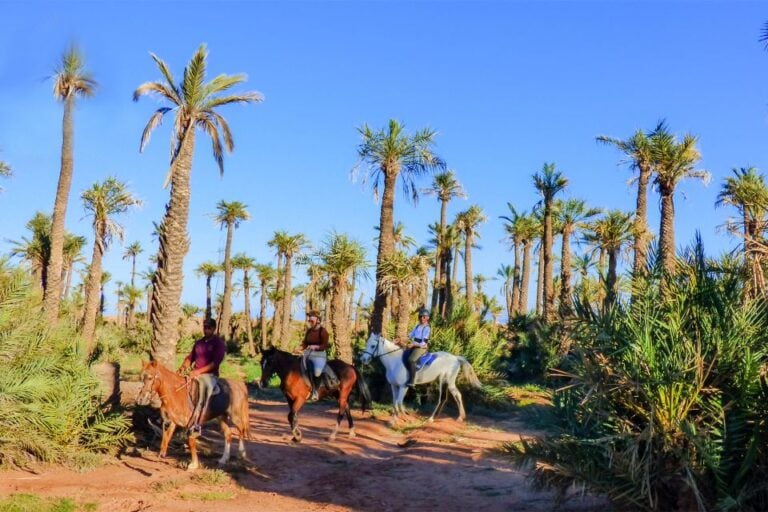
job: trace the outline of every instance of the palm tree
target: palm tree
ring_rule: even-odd
[[[151,309],[152,299],[152,293],[153,291],[152,284],[154,280],[155,268],[149,266],[146,271],[141,273],[140,277],[145,280],[146,284],[145,283],[144,289],[147,295],[146,314],[146,318],[149,322],[152,313]]]
[[[256,267],[256,261],[252,258],[243,253],[238,253],[232,258],[231,263],[233,268],[243,271],[243,277],[244,307],[244,312],[246,323],[246,331],[249,354],[252,357],[256,355],[256,349],[254,344],[251,320],[250,299],[251,294],[250,289],[249,271]]]
[[[439,298],[438,293],[445,294],[444,283],[445,277],[442,275],[441,270],[443,266],[440,262],[445,257],[444,250],[441,238],[441,234],[445,232],[447,225],[447,207],[452,198],[466,198],[467,196],[460,182],[455,178],[453,169],[445,172],[439,173],[434,176],[432,187],[421,190],[426,195],[435,195],[441,204],[440,213],[439,231],[437,231],[436,256],[439,260],[436,264],[436,268],[431,305],[431,309],[434,315]]]
[[[611,209],[601,218],[591,223],[584,234],[585,241],[598,245],[608,256],[608,268],[606,280],[606,291],[605,304],[606,308],[615,303],[618,295],[617,284],[617,268],[620,251],[633,237],[633,214]]]
[[[276,263],[276,285],[273,291],[274,295],[274,304],[271,345],[276,346],[283,347],[282,336],[282,330],[283,324],[282,322],[284,274],[283,263],[284,265],[284,257],[282,248],[289,237],[288,233],[283,230],[274,232],[272,239],[267,242],[269,247],[274,247],[277,260]]]
[[[648,186],[653,170],[654,160],[652,147],[653,139],[642,130],[637,130],[630,138],[623,140],[607,136],[599,136],[595,139],[601,143],[613,146],[628,158],[621,163],[628,163],[632,171],[637,171],[637,194],[634,227],[634,244],[633,277],[639,277],[645,272],[650,235],[647,223],[647,204]],[[659,123],[657,130],[664,124]]]
[[[106,271],[103,271],[101,276],[99,292],[100,295],[99,300],[99,312],[98,314],[99,318],[103,318],[104,313],[106,305],[106,284],[110,281],[112,276],[110,272]],[[85,280],[87,280],[87,277],[91,270],[87,270]]]
[[[766,226],[766,215],[768,211],[768,187],[766,187],[764,176],[754,167],[732,168],[733,175],[726,177],[717,198],[716,206],[730,205],[735,207],[741,215],[742,232],[740,236],[744,237],[744,258],[747,268],[749,279],[745,287],[746,295],[754,300],[759,294],[765,294],[765,287],[761,253],[759,249],[761,235]]]
[[[411,288],[421,286],[424,260],[419,258],[409,258],[404,252],[398,251],[382,262],[382,283],[386,286],[394,289],[398,297],[396,316],[395,340],[406,340],[408,335],[408,326],[411,310]]]
[[[126,260],[130,259],[132,261],[131,280],[131,286],[135,286],[136,264],[136,260],[137,256],[143,252],[140,242],[136,241],[128,245],[124,250],[122,259]]]
[[[569,316],[572,312],[571,303],[572,298],[571,279],[571,261],[570,240],[574,230],[583,226],[585,222],[599,214],[602,210],[595,208],[588,208],[584,200],[572,199],[558,200],[555,204],[555,209],[562,235],[560,290],[560,313],[561,319]]]
[[[170,103],[171,107],[160,107],[150,118],[141,137],[140,152],[146,146],[152,132],[161,122],[165,114],[174,111],[175,117],[171,140],[172,150],[166,184],[171,183],[170,200],[160,228],[159,239],[158,266],[153,284],[152,331],[152,355],[165,364],[173,363],[178,333],[177,328],[181,305],[181,295],[183,279],[183,261],[188,249],[187,225],[189,213],[190,191],[190,180],[195,141],[195,128],[203,130],[212,140],[214,158],[223,174],[223,156],[220,129],[225,149],[231,152],[234,146],[230,129],[225,119],[217,112],[217,108],[228,104],[258,102],[262,99],[260,94],[252,92],[242,94],[220,95],[234,86],[245,81],[245,75],[220,75],[205,84],[207,51],[205,45],[201,45],[185,68],[182,81],[177,86],[166,63],[153,54],[151,55],[163,76],[163,81],[148,82],[139,86],[133,96],[135,102],[143,95],[155,94]]]
[[[84,68],[84,61],[82,55],[74,45],[62,55],[61,62],[54,75],[54,95],[56,99],[63,102],[64,108],[62,126],[62,141],[61,164],[52,219],[50,253],[46,274],[47,280],[44,295],[44,310],[49,321],[56,322],[62,291],[61,279],[63,263],[63,251],[65,236],[65,219],[73,172],[73,116],[75,101],[78,96],[87,97],[93,95],[97,83]]]
[[[216,223],[222,228],[226,227],[227,233],[223,266],[224,266],[224,277],[223,306],[219,331],[225,339],[231,339],[231,323],[230,321],[232,309],[231,303],[232,287],[232,275],[231,248],[234,229],[238,228],[241,222],[249,219],[250,215],[247,210],[247,206],[239,201],[234,201],[228,202],[221,200],[217,205],[217,213],[214,218]]]
[[[680,142],[669,132],[664,124],[660,124],[651,136],[653,140],[652,144],[655,176],[654,181],[659,190],[661,198],[661,216],[659,236],[659,254],[663,270],[667,276],[675,275],[675,267],[674,202],[674,194],[677,184],[683,179],[690,178],[699,179],[708,182],[710,175],[707,171],[694,169],[701,157],[696,145],[698,141],[697,137],[687,133]]]
[[[87,237],[74,235],[65,231],[65,238],[63,250],[63,266],[62,270],[63,274],[62,281],[65,282],[62,293],[64,298],[68,297],[71,286],[72,276],[74,272],[74,265],[77,263],[84,263],[85,261],[81,254],[83,248],[87,245]]]
[[[365,125],[358,130],[364,139],[358,147],[359,165],[365,164],[373,183],[374,196],[378,198],[379,184],[383,179],[383,191],[381,205],[379,231],[380,235],[377,253],[376,288],[370,328],[372,332],[382,333],[383,323],[383,314],[387,299],[386,290],[382,283],[383,276],[380,269],[382,262],[395,253],[394,230],[394,207],[395,189],[399,175],[404,191],[409,194],[414,202],[418,199],[418,192],[415,185],[415,179],[433,171],[445,169],[445,164],[433,151],[434,141],[436,133],[430,129],[423,129],[410,136],[404,133],[404,127],[395,120],[389,120],[388,129],[375,132]]]
[[[269,293],[269,289],[276,280],[276,273],[274,268],[266,264],[258,264],[254,267],[259,281],[260,291],[260,310],[259,314],[260,324],[260,330],[261,350],[268,348],[267,333],[267,320],[266,315],[267,301]]]
[[[465,275],[465,284],[467,305],[474,310],[474,300],[472,270],[472,262],[471,253],[475,238],[479,238],[477,230],[480,225],[488,219],[478,205],[472,205],[469,209],[458,214],[456,219],[456,223],[464,235],[465,248],[464,251]]]
[[[131,194],[124,183],[110,177],[102,183],[96,183],[90,188],[85,190],[81,195],[86,211],[93,216],[94,240],[93,252],[85,295],[85,312],[83,322],[83,337],[86,343],[88,357],[92,354],[95,347],[94,335],[100,296],[102,265],[102,258],[111,241],[115,237],[122,240],[123,231],[122,226],[113,220],[114,216],[126,212],[132,207],[138,206],[142,203]]]
[[[332,292],[330,319],[337,356],[341,360],[351,363],[353,359],[351,341],[349,330],[350,321],[346,304],[348,299],[349,282],[354,271],[361,270],[366,274],[366,254],[364,246],[345,234],[332,232],[325,240],[317,255],[321,263],[321,267],[330,277]]]
[[[123,287],[123,297],[127,305],[127,314],[126,323],[128,328],[133,328],[135,324],[135,317],[136,303],[142,298],[144,291],[140,288],[129,284]]]
[[[519,309],[519,290],[521,286],[521,257],[520,253],[522,245],[517,232],[522,221],[524,221],[525,213],[518,213],[514,206],[508,202],[507,206],[510,212],[510,216],[500,216],[499,218],[505,220],[504,229],[511,244],[513,249],[514,258],[513,265],[510,269],[512,273],[510,287],[510,293],[507,299],[507,307],[509,318]]]
[[[514,314],[526,314],[529,309],[528,304],[528,296],[533,262],[532,261],[531,255],[534,242],[541,237],[542,226],[537,217],[533,214],[521,214],[521,218],[518,221],[516,229],[516,235],[522,247],[523,258],[521,272],[521,282],[518,290],[519,298],[516,300],[518,307]]]
[[[195,274],[199,277],[205,277],[206,293],[206,299],[205,320],[212,319],[211,282],[211,281],[214,276],[223,270],[221,265],[210,261],[207,261],[200,264],[195,270]]]
[[[590,304],[590,288],[589,273],[591,269],[595,268],[594,255],[592,252],[585,252],[585,253],[575,258],[572,263],[571,268],[575,273],[579,275],[579,280],[576,286],[576,292],[579,296],[582,304]]]
[[[513,304],[513,296],[516,295],[517,289],[513,287],[514,275],[515,269],[510,265],[501,264],[496,275],[503,279],[502,292],[504,294],[508,318],[512,318],[517,309],[517,304]]]
[[[283,294],[282,298],[283,302],[282,307],[282,323],[280,331],[282,338],[282,347],[286,349],[291,337],[291,329],[292,301],[293,297],[292,290],[292,263],[293,259],[301,251],[309,246],[309,242],[304,234],[300,234],[290,235],[282,239],[281,249],[283,254],[284,265],[283,284],[282,288]]]
[[[534,186],[542,197],[543,207],[543,238],[542,242],[543,258],[543,286],[542,291],[543,295],[542,312],[545,321],[551,322],[554,307],[553,272],[553,204],[555,195],[566,188],[568,181],[561,172],[556,171],[554,163],[545,163],[541,172],[533,175]]]

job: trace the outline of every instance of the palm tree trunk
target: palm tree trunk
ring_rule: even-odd
[[[465,278],[465,286],[467,306],[469,307],[470,311],[475,312],[474,297],[472,274],[472,266],[471,255],[473,234],[471,230],[468,230],[465,234],[465,252],[464,256]]]
[[[136,264],[136,256],[132,254],[132,262],[131,283],[131,287],[135,287]]]
[[[260,319],[260,331],[261,349],[265,351],[268,347],[267,336],[267,320],[266,316],[267,302],[267,281],[261,281],[260,286],[261,291],[260,302],[260,311],[259,315]]]
[[[82,334],[84,340],[86,344],[86,354],[88,358],[94,353],[95,347],[95,331],[96,319],[99,307],[102,266],[102,259],[104,251],[103,238],[103,233],[97,232],[95,238],[92,257],[85,294],[85,303]]]
[[[445,243],[443,239],[447,225],[447,208],[448,200],[441,199],[441,205],[439,231],[437,235],[436,261],[435,266],[435,276],[431,308],[433,314],[437,312],[439,318],[440,312],[435,310],[439,299],[443,304],[445,295],[444,285],[445,277],[442,273],[443,270],[442,259],[444,259],[444,247]]]
[[[284,349],[288,348],[291,340],[291,327],[292,303],[292,260],[293,254],[285,254],[285,267],[283,293],[284,293],[282,311],[282,320],[281,333],[283,342],[280,346]]]
[[[194,128],[190,126],[184,131],[182,146],[172,168],[170,200],[160,231],[160,244],[156,271],[153,281],[152,313],[151,317],[152,331],[152,357],[167,366],[172,366],[175,362],[176,347],[178,340],[178,321],[181,310],[181,295],[183,283],[183,262],[189,246],[187,228],[189,212],[191,167],[194,148]]]
[[[71,94],[65,99],[62,126],[62,142],[60,174],[58,182],[51,227],[50,254],[47,271],[47,280],[44,295],[43,307],[49,322],[55,322],[58,317],[61,294],[61,274],[63,263],[63,250],[65,234],[65,219],[73,172],[73,113],[75,96]]]
[[[282,336],[282,315],[283,303],[282,296],[284,283],[282,278],[283,274],[283,254],[278,251],[277,258],[276,285],[273,317],[272,326],[272,346],[277,347],[283,347]]]
[[[607,293],[605,300],[605,309],[615,303],[617,296],[617,268],[618,250],[608,250],[608,270],[606,284]]]
[[[529,286],[531,271],[531,259],[532,241],[525,241],[523,245],[523,256],[522,279],[521,285],[519,289],[519,297],[517,313],[522,314],[526,314],[528,311],[528,300]]]
[[[451,279],[451,283],[457,283],[458,275],[458,266],[460,254],[460,248],[458,244],[457,244],[454,249],[452,274]],[[451,295],[453,292],[451,289]]]
[[[381,270],[382,262],[394,253],[394,205],[395,189],[397,174],[395,170],[384,171],[385,176],[380,215],[379,236],[379,241],[377,255],[376,278],[376,287],[370,329],[371,333],[383,333],[384,310],[387,300],[387,291],[382,282],[383,276]]]
[[[337,358],[349,364],[353,363],[351,340],[349,334],[349,326],[348,311],[346,307],[347,294],[347,275],[333,275],[332,280],[333,293],[331,304],[330,320],[333,331],[333,340],[336,350]]]
[[[212,295],[211,286],[212,275],[206,275],[206,302],[205,319],[208,320],[212,318],[212,300],[211,293]]]
[[[552,202],[550,198],[545,199],[544,214],[543,251],[544,266],[543,287],[543,300],[542,309],[544,320],[551,323],[554,310],[553,269],[553,241],[552,218]]]
[[[648,184],[651,173],[650,167],[646,165],[642,165],[639,170],[638,187],[638,191],[636,205],[636,212],[634,222],[634,245],[633,276],[637,277],[644,275],[647,261],[648,241],[647,212],[647,198]]]
[[[573,227],[567,224],[563,226],[561,256],[561,269],[560,310],[560,317],[563,319],[571,315],[572,311],[571,304],[571,297],[572,293],[571,286],[571,261],[570,238]]]
[[[456,273],[452,271],[451,266],[452,258],[450,250],[445,253],[445,268],[444,272],[445,282],[445,310],[442,318],[451,318],[453,307],[453,277]],[[456,267],[454,264],[454,271]]]
[[[246,331],[249,354],[252,357],[256,355],[256,349],[254,344],[252,324],[251,321],[250,298],[250,283],[247,269],[245,269],[243,278],[244,298],[244,312],[246,324]]]
[[[520,245],[517,239],[513,240],[514,256],[514,265],[512,285],[512,289],[506,293],[512,296],[507,298],[508,304],[507,303],[508,315],[511,317],[519,308],[519,289],[521,285],[520,281],[521,277],[521,262]]]
[[[674,215],[674,204],[673,197],[674,189],[667,187],[660,188],[661,198],[661,217],[659,243],[660,258],[665,275],[663,278],[662,284],[666,282],[668,276],[674,275],[675,271],[675,256]]]
[[[152,308],[153,292],[153,288],[151,284],[147,287],[147,296],[146,313],[146,317],[147,321],[149,321],[152,313],[151,308]]]
[[[410,298],[406,285],[397,285],[398,304],[396,318],[395,339],[402,341],[405,341],[408,337],[408,327],[410,308]]]
[[[232,287],[232,278],[233,270],[231,260],[231,249],[234,227],[234,222],[227,222],[227,234],[225,246],[224,265],[224,282],[223,301],[221,315],[221,323],[218,330],[225,340],[229,340],[232,336],[231,321],[232,307],[231,303]]]
[[[538,255],[537,296],[536,301],[536,311],[537,315],[542,315],[543,311],[544,297],[544,260],[543,239],[542,242],[539,246]]]
[[[353,320],[355,311],[354,312],[355,306],[354,299],[356,291],[357,270],[355,268],[351,273],[350,286],[350,290],[348,294],[349,307],[347,316],[348,322],[351,326]]]

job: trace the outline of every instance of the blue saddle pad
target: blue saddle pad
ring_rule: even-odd
[[[418,370],[430,365],[437,358],[436,354],[431,352],[427,352],[418,359],[416,367]],[[403,364],[407,365],[408,361],[409,351],[404,351],[403,360]]]

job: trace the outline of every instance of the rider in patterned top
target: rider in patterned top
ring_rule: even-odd
[[[411,350],[408,356],[409,378],[407,384],[408,387],[414,387],[414,380],[417,369],[416,366],[419,358],[427,352],[429,339],[431,331],[429,323],[430,313],[425,307],[419,311],[419,324],[413,329],[409,335],[409,342],[402,344],[403,347]]]
[[[319,378],[321,377],[327,361],[326,351],[329,346],[329,336],[327,330],[322,327],[320,323],[320,312],[313,310],[307,313],[307,319],[308,327],[302,342],[301,348],[306,358],[311,362],[312,371],[309,375],[312,387],[312,394],[309,400],[317,400],[318,396]]]

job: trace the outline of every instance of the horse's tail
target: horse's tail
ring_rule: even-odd
[[[456,357],[459,359],[464,376],[471,386],[478,389],[482,388],[482,385],[475,372],[471,364],[464,357],[458,356]]]
[[[357,367],[354,367],[355,372],[357,377],[356,382],[357,380],[358,395],[361,403],[361,407],[363,414],[367,409],[372,402],[370,391],[362,373]]]

